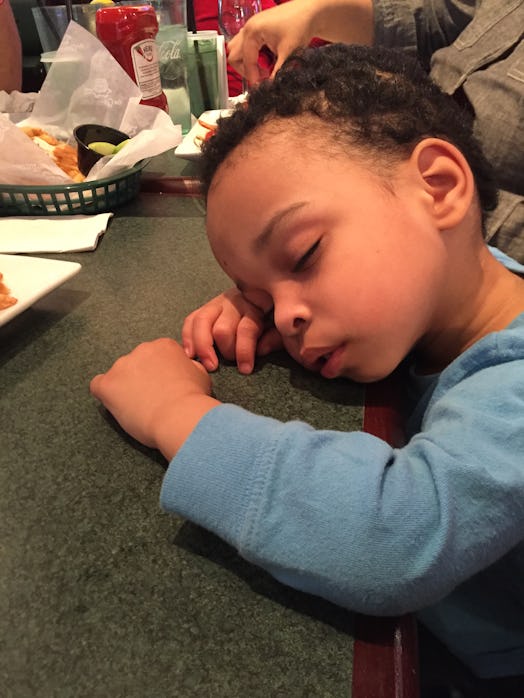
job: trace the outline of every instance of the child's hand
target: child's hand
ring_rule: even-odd
[[[211,391],[211,380],[204,367],[188,358],[179,344],[172,339],[159,339],[154,341],[141,344],[129,354],[119,358],[107,372],[93,377],[90,386],[91,393],[104,404],[125,431],[146,446],[159,449],[168,459],[172,458],[203,415],[219,403],[209,396]]]
[[[262,311],[246,300],[238,289],[232,288],[213,299],[189,315],[185,320],[182,331],[182,337],[184,349],[189,357],[198,357],[207,370],[212,371],[218,367],[218,359],[214,346],[228,360],[236,362],[240,372],[246,374],[251,373],[254,366],[255,354],[264,355],[282,347],[281,337],[274,327],[268,328],[265,316]]]

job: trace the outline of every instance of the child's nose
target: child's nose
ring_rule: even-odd
[[[291,337],[298,334],[303,330],[309,319],[309,312],[305,304],[295,299],[289,294],[283,294],[282,298],[278,300],[274,297],[274,310],[273,310],[275,326],[282,336],[287,337]]]

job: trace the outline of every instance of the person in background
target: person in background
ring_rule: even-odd
[[[524,279],[524,267],[485,245],[481,221],[497,200],[491,169],[472,133],[472,116],[435,85],[417,63],[394,50],[335,44],[291,56],[272,81],[265,80],[220,126],[203,148],[202,179],[207,201],[207,234],[214,256],[235,286],[188,316],[182,329],[183,345],[166,338],[142,344],[91,381],[91,390],[129,434],[148,447],[159,449],[169,462],[161,493],[162,506],[220,535],[248,560],[266,569],[281,582],[368,615],[394,615],[413,611],[474,673],[486,677],[524,674]],[[321,431],[299,422],[284,422],[251,413],[213,398],[209,371],[218,367],[217,349],[244,373],[253,371],[255,356],[283,346],[299,363],[327,379],[344,378],[365,383],[380,380],[402,366],[410,403],[406,444],[396,449],[369,433]]]
[[[9,0],[0,0],[0,90],[11,92],[15,90],[20,91],[22,86],[22,50],[20,37],[15,21]]]
[[[267,46],[276,57],[274,73],[294,48],[307,45],[314,35],[328,40],[399,48],[418,58],[439,86],[469,108],[475,117],[475,131],[496,174],[499,188],[499,205],[486,219],[486,239],[524,264],[524,96],[524,80],[522,76],[524,61],[524,0],[405,0],[399,3],[388,0],[293,0],[249,19],[243,30],[229,42],[229,62],[253,84],[260,80],[256,59],[262,46]]]

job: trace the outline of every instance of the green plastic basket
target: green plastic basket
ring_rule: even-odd
[[[69,185],[35,186],[0,185],[0,216],[29,216],[93,214],[109,211],[133,199],[139,193],[141,171],[145,163],[141,162],[119,175],[110,178]]]

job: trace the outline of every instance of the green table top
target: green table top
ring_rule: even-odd
[[[174,154],[174,150],[170,150],[152,159],[146,166],[143,171],[143,179],[154,177],[194,177],[198,176],[198,162],[193,160],[189,160],[179,157]]]
[[[352,615],[328,603],[282,586],[208,532],[159,509],[158,496],[165,465],[160,455],[138,445],[125,436],[87,391],[90,378],[141,341],[164,335],[179,337],[182,320],[188,312],[229,285],[213,259],[205,239],[203,205],[198,199],[144,193],[117,212],[95,252],[56,256],[83,264],[81,273],[2,327],[0,340],[0,695],[12,698],[179,698],[326,697],[343,698],[351,693]],[[362,389],[344,381],[327,382],[303,370],[282,354],[262,361],[253,376],[241,377],[232,366],[222,365],[215,378],[216,397],[283,420],[300,417],[321,428],[352,429],[362,426]]]

